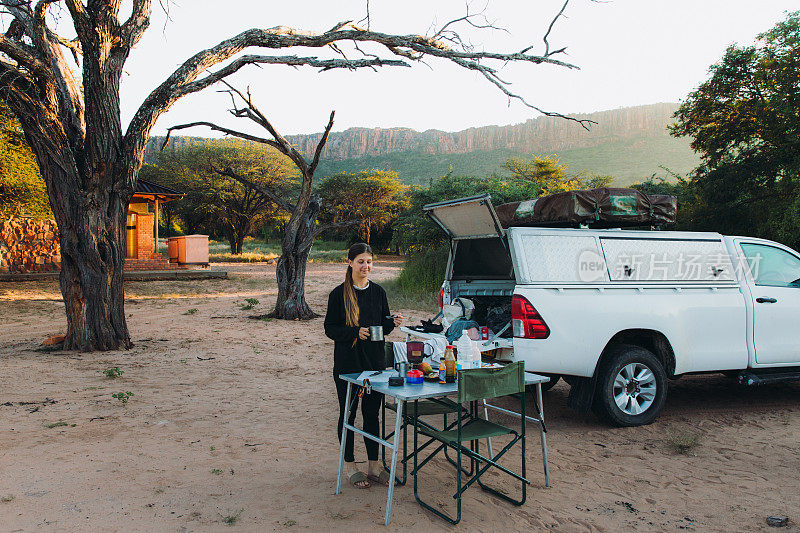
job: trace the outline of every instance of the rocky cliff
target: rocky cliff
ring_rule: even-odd
[[[340,160],[382,155],[394,152],[414,151],[429,154],[462,154],[471,152],[507,149],[524,153],[556,153],[563,150],[590,147],[627,138],[658,136],[666,136],[666,127],[678,105],[669,102],[650,105],[625,108],[575,116],[576,118],[593,120],[597,123],[587,131],[574,122],[552,117],[539,117],[520,124],[505,126],[488,126],[468,129],[457,132],[430,130],[422,132],[404,128],[353,128],[340,132],[331,133],[323,155],[325,159]],[[290,136],[286,138],[310,158],[322,134]]]

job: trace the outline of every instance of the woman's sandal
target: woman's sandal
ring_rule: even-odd
[[[378,476],[371,474],[367,475],[367,479],[372,482],[387,486],[389,485],[390,475],[390,471],[383,469]],[[394,485],[397,486],[396,480]]]
[[[359,471],[350,475],[349,478],[350,483],[355,487],[359,489],[366,489],[370,487],[370,483],[369,478],[364,472]]]

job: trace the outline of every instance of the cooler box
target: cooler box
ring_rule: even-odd
[[[208,264],[209,260],[208,239],[208,235],[189,235],[177,238],[177,249],[178,263],[183,264]]]

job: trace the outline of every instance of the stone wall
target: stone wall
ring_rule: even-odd
[[[20,217],[11,217],[7,219],[0,219],[0,272],[21,273],[54,271],[60,269],[61,263],[60,249],[57,226],[54,220],[38,221],[30,218]]]

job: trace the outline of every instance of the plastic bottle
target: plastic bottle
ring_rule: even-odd
[[[446,366],[444,357],[440,357],[439,376],[439,383],[441,384],[445,384],[446,382]]]
[[[479,347],[479,343],[476,341],[472,341],[472,355],[471,368],[481,368],[481,352]]]
[[[446,348],[444,360],[446,371],[446,382],[451,383],[455,382],[456,376],[456,363],[455,358],[453,352],[453,346],[449,345]]]
[[[456,341],[455,345],[458,355],[457,366],[463,369],[470,368],[471,355],[472,351],[471,346],[471,340],[467,334],[466,330],[463,330],[461,336]]]

